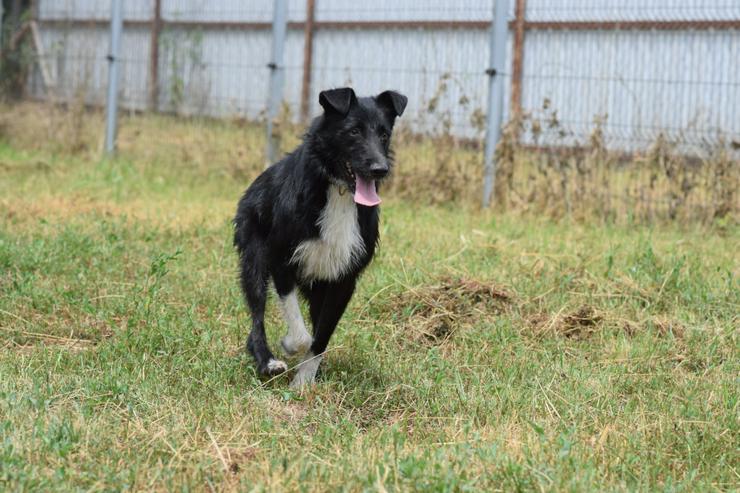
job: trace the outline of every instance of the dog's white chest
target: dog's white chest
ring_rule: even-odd
[[[350,193],[340,193],[338,186],[330,185],[327,194],[327,202],[319,217],[317,224],[320,231],[319,238],[306,241],[299,244],[292,257],[291,262],[299,267],[299,272],[302,278],[308,280],[324,280],[329,281],[338,279],[355,265],[358,260],[365,252],[365,248],[357,218],[357,208]]]

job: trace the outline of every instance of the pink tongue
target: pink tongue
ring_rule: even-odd
[[[354,201],[359,204],[366,206],[374,206],[380,204],[381,200],[377,194],[374,180],[367,181],[358,175],[356,177],[356,190],[354,194]]]

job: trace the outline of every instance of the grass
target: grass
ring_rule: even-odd
[[[27,134],[0,145],[0,459],[0,487],[7,490],[387,491],[606,490],[732,491],[740,488],[738,421],[739,230],[734,226],[718,229],[688,225],[641,226],[580,223],[446,206],[428,206],[391,196],[383,206],[382,244],[329,347],[318,385],[300,394],[287,390],[288,377],[260,381],[242,350],[249,323],[237,285],[229,222],[238,196],[260,165],[261,140],[254,129],[229,124],[185,123],[158,117],[126,120],[122,130],[122,152],[116,160],[99,161],[94,138],[85,133],[73,151]],[[268,313],[269,336],[274,346],[283,329],[273,302]],[[207,143],[221,153],[202,152]]]

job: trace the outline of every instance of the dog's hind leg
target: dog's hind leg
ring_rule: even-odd
[[[289,274],[273,273],[273,278],[278,295],[280,308],[287,325],[287,333],[281,340],[281,346],[285,353],[289,355],[306,352],[313,341],[313,339],[306,329],[303,317],[301,313],[296,290],[295,280]]]
[[[241,284],[252,317],[252,328],[247,341],[247,348],[255,360],[258,372],[262,375],[269,376],[276,375],[287,371],[286,363],[274,357],[267,343],[264,324],[264,315],[267,296],[267,269],[266,256],[262,244],[256,241],[250,241],[241,252]]]
[[[306,385],[313,383],[321,361],[329,341],[352,296],[355,286],[354,278],[326,285],[321,297],[323,298],[318,316],[318,322],[314,329],[314,340],[309,351],[305,356],[303,362],[299,365],[298,370],[290,385],[293,388],[300,388]]]

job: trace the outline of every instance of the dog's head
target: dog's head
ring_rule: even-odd
[[[393,91],[385,91],[376,96],[357,98],[352,88],[341,88],[320,92],[319,101],[324,110],[324,114],[318,121],[313,134],[320,142],[322,164],[332,181],[336,183],[345,184],[354,195],[355,202],[367,206],[373,206],[380,203],[376,185],[390,173],[392,165],[391,136],[396,117],[402,116],[407,103],[407,97]]]

